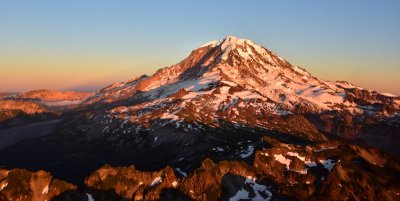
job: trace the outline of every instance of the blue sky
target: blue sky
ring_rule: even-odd
[[[359,85],[384,92],[400,94],[400,11],[400,1],[233,1],[97,1],[21,1],[0,1],[0,91],[16,91],[37,88],[67,89],[74,88],[83,89],[100,87],[115,81],[123,81],[144,73],[151,74],[157,69],[178,62],[189,54],[191,50],[206,42],[232,35],[249,39],[275,52],[292,63],[303,67],[316,76],[331,80],[347,80]]]

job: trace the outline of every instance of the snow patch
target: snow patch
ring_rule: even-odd
[[[197,97],[200,96],[207,94],[209,94],[212,92],[208,91],[198,91],[194,92],[190,92],[181,98],[184,100],[192,99]]]
[[[214,151],[218,152],[222,152],[225,150],[223,148],[219,147],[215,147],[211,149]]]
[[[254,146],[253,145],[249,145],[247,148],[247,150],[243,151],[245,152],[239,155],[241,158],[246,158],[253,154],[254,150]]]
[[[222,81],[221,82],[228,85],[232,87],[236,87],[237,85],[237,83],[229,81],[224,80]]]
[[[183,171],[179,168],[175,168],[175,170],[185,177],[187,177],[187,173]]]
[[[223,41],[219,40],[213,40],[215,41],[211,41],[202,45],[201,47],[205,47],[210,46],[214,47],[221,43]]]
[[[293,171],[302,174],[307,174],[308,170],[308,168],[305,168],[301,170],[296,170],[290,169],[291,160],[286,158],[286,157],[281,154],[275,154],[274,156],[275,160],[282,164],[286,165],[286,169],[290,171]],[[305,162],[305,164],[309,167],[313,167],[315,162],[307,161],[305,161],[305,157],[302,157],[297,154],[299,153],[291,152],[286,153],[290,156],[292,156],[296,157]]]
[[[302,161],[304,162],[305,161],[305,157],[300,156],[298,153],[294,152],[287,152],[287,155],[296,157]]]
[[[178,120],[179,118],[177,115],[169,113],[164,113],[161,117],[161,119],[165,119]]]
[[[2,186],[0,187],[0,191],[2,191],[6,186],[7,188],[8,183],[6,183],[2,184]]]
[[[338,146],[334,146],[328,147],[323,146],[319,149],[313,151],[316,152],[318,152],[316,153],[327,150],[336,149],[337,147]]]
[[[220,88],[220,91],[222,95],[224,95],[228,94],[230,87],[226,86],[224,86]]]
[[[286,165],[287,169],[289,170],[290,165],[291,161],[290,159],[286,159],[282,154],[275,154],[274,156],[275,160],[282,164]]]
[[[391,97],[397,97],[397,96],[390,93],[382,93],[380,94],[386,96]]]
[[[237,92],[232,95],[239,97],[244,100],[254,99],[263,98],[263,97],[256,93],[249,91],[240,91],[242,92]]]
[[[89,201],[94,201],[94,199],[91,194],[87,193],[86,193],[88,200]]]
[[[301,74],[306,76],[310,76],[310,74],[304,70],[297,66],[293,66],[293,70]]]
[[[47,186],[43,188],[42,193],[43,194],[48,194],[49,188],[48,184]]]
[[[329,159],[325,160],[319,160],[322,165],[331,172],[336,163],[333,161],[335,160]]]
[[[253,180],[246,178],[245,183],[243,184],[248,185],[252,188],[255,195],[252,196],[254,197],[250,197],[250,192],[243,188],[237,192],[234,196],[229,199],[229,201],[233,201],[246,200],[248,199],[253,200],[264,200],[268,201],[271,200],[272,196],[272,194],[268,189],[266,186],[258,184]]]
[[[152,181],[152,182],[150,186],[152,187],[153,186],[157,185],[162,182],[162,177],[161,176],[156,178]]]
[[[45,101],[43,102],[46,106],[51,107],[56,107],[67,106],[80,104],[83,101],[81,100],[65,100],[61,101]]]
[[[316,167],[317,165],[317,163],[312,161],[305,161],[305,164],[309,167]]]
[[[175,181],[173,183],[172,181],[172,185],[175,189],[177,187],[178,183],[179,182]]]

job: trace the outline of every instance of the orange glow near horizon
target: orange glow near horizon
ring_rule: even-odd
[[[91,89],[94,90],[106,86],[115,82],[126,81],[142,74],[152,74],[154,70],[147,67],[157,65],[149,60],[137,60],[129,58],[121,58],[115,57],[111,58],[99,57],[59,57],[31,56],[5,57],[3,54],[0,58],[0,91],[5,92],[14,92],[38,89],[67,90],[80,90],[87,91]]]
[[[120,57],[72,56],[68,57],[64,56],[57,56],[49,57],[45,55],[11,56],[0,55],[0,91],[5,92],[14,92],[38,89],[67,90],[75,90],[88,91],[97,89],[106,86],[115,82],[126,81],[140,75],[145,74],[151,75],[159,68],[179,62],[179,59],[163,59],[155,61],[150,58]],[[322,79],[331,80],[345,80],[368,89],[391,93],[396,95],[400,95],[400,90],[398,87],[397,69],[393,69],[394,73],[389,73],[386,71],[379,71],[379,68],[375,68],[376,64],[370,61],[364,62],[356,62],[349,60],[342,60],[330,63],[325,63],[327,59],[316,59],[309,61],[296,58],[291,58],[297,61],[299,66],[303,67],[313,75]],[[354,67],[362,65],[362,69]],[[290,61],[292,63],[296,65],[296,62]]]

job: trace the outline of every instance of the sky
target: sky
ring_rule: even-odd
[[[400,95],[400,1],[339,0],[333,1],[312,0],[308,1],[274,1],[258,0],[240,1],[234,0],[170,1],[145,1],[63,0],[55,1],[51,0],[29,1],[15,0],[11,1],[0,1],[0,91],[16,92],[36,89],[71,90],[94,90],[118,81],[126,81],[142,74],[150,75],[158,69],[181,61],[194,49],[207,42],[231,35],[249,39],[271,50],[295,65],[301,66],[317,77],[328,80],[345,80],[369,89]]]

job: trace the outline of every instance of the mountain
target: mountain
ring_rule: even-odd
[[[89,92],[85,92],[65,91],[60,91],[46,90],[42,89],[40,90],[36,90],[23,92],[16,95],[12,98],[26,100],[33,100],[38,101],[48,107],[55,109],[65,109],[65,107],[72,106],[79,104],[93,94],[93,93]]]
[[[224,39],[210,42],[192,51],[190,55],[179,63],[159,70],[151,76],[144,75],[125,82],[115,83],[88,96],[76,108],[71,108],[50,134],[33,139],[25,140],[0,150],[0,163],[10,169],[21,167],[31,170],[45,169],[56,177],[88,188],[96,200],[102,200],[109,195],[131,199],[141,199],[147,196],[149,200],[163,199],[168,200],[256,199],[267,200],[319,200],[339,194],[338,200],[347,198],[355,200],[371,199],[380,200],[398,200],[400,167],[398,160],[400,156],[400,97],[368,90],[344,81],[331,82],[316,78],[304,69],[290,63],[269,50],[249,40],[229,36]]]
[[[27,99],[38,99],[42,101],[52,102],[59,101],[66,101],[83,100],[93,94],[89,92],[85,92],[65,91],[60,91],[46,90],[42,89],[40,90],[36,90],[23,92],[18,94],[15,96],[16,98]]]
[[[104,125],[105,131],[116,132],[129,132],[133,129],[153,130],[166,124],[173,124],[185,130],[196,130],[201,129],[196,124],[203,124],[214,127],[222,127],[224,122],[262,128],[285,132],[297,132],[297,135],[305,135],[309,138],[321,138],[320,134],[309,136],[313,133],[323,132],[350,139],[360,138],[374,145],[387,149],[395,154],[400,155],[397,147],[399,127],[400,98],[393,95],[383,94],[356,86],[345,81],[335,82],[326,81],[314,77],[304,69],[293,65],[267,49],[257,45],[249,40],[229,36],[224,39],[208,43],[193,51],[188,57],[178,64],[161,69],[151,76],[141,76],[125,83],[116,83],[103,89],[87,99],[86,104],[96,104],[109,103],[112,107],[106,113],[108,118],[126,122],[136,125],[125,130],[119,128],[112,130],[108,125]],[[393,146],[387,138],[394,138],[396,142]]]
[[[50,120],[59,116],[61,110],[70,109],[75,107],[89,97],[92,93],[83,92],[65,91],[39,90],[33,90],[20,93],[3,93],[2,97],[0,93],[0,128],[7,128],[39,121]]]

